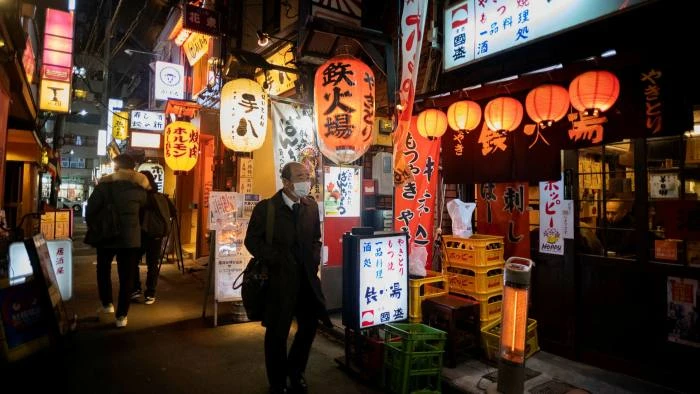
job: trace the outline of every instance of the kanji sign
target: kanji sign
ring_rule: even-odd
[[[200,33],[211,36],[219,35],[220,30],[219,15],[218,11],[197,7],[186,3],[184,7],[183,24],[183,28],[187,30]]]
[[[564,255],[564,238],[563,234],[565,233],[562,210],[564,201],[563,191],[564,192],[562,179],[555,181],[539,182],[540,203],[539,250],[540,253]]]
[[[165,114],[162,112],[135,110],[131,111],[130,122],[130,128],[134,129],[163,132],[165,125]]]

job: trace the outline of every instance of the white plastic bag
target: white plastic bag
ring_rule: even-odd
[[[453,199],[446,203],[446,206],[452,222],[452,233],[454,236],[466,238],[470,237],[473,233],[472,224],[472,218],[474,210],[477,207],[475,203],[464,202],[458,199]]]
[[[413,244],[410,251],[409,268],[409,275],[423,277],[427,276],[426,267],[428,254],[427,250],[425,246],[417,245]]]

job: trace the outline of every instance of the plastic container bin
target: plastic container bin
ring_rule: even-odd
[[[447,276],[437,272],[431,271],[427,271],[427,277],[416,279],[409,279],[410,292],[409,315],[409,321],[412,323],[418,323],[422,321],[422,312],[421,308],[423,300],[448,294],[449,290]]]
[[[469,238],[464,238],[447,235],[443,236],[443,256],[448,265],[459,265],[471,267],[481,267],[490,266],[504,261],[504,245],[503,236],[485,235],[476,234]]]
[[[395,393],[441,393],[441,379],[444,349],[447,333],[423,324],[403,323],[390,323],[385,326],[384,359],[383,383],[386,390]]]
[[[491,361],[497,361],[500,347],[500,328],[501,320],[499,319],[485,326],[481,330],[481,340],[486,358]],[[526,334],[525,359],[529,358],[539,350],[537,331],[537,320],[528,318],[527,332]]]
[[[490,293],[483,294],[473,293],[459,293],[480,302],[480,318],[481,322],[499,319],[501,316],[503,300],[503,289]]]
[[[490,266],[482,267],[470,267],[458,265],[450,265],[445,268],[445,274],[448,278],[451,291],[463,294],[474,293],[483,294],[490,293],[503,289],[503,282],[504,264],[501,262]]]

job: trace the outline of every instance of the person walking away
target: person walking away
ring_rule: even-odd
[[[108,204],[112,204],[116,212],[119,234],[112,239],[101,241],[96,245],[97,253],[97,281],[99,297],[102,305],[98,313],[114,313],[111,274],[111,263],[116,255],[119,283],[118,302],[116,312],[116,327],[121,328],[126,326],[133,283],[134,268],[138,263],[140,255],[141,238],[140,221],[140,211],[146,203],[146,192],[150,187],[147,177],[134,170],[135,162],[131,155],[121,154],[114,158],[115,172],[101,178],[88,200],[86,211],[86,219],[89,233],[92,227],[96,227],[96,221],[103,220],[104,210],[108,210]]]
[[[304,375],[319,319],[327,326],[332,327],[326,308],[318,273],[320,263],[321,237],[318,206],[315,200],[308,196],[310,190],[309,171],[301,163],[291,162],[284,166],[281,174],[283,186],[271,199],[274,207],[274,231],[271,245],[266,244],[266,236],[268,200],[262,200],[254,207],[244,242],[246,247],[251,254],[269,265],[269,282],[262,325],[266,327],[264,344],[266,371],[271,393],[287,393],[287,378],[289,378],[291,392],[306,393],[308,388]],[[287,353],[287,340],[293,318],[296,318],[297,328],[291,347]]]
[[[139,262],[145,253],[146,259],[147,272],[146,279],[146,287],[145,294],[142,290],[139,267],[138,262],[135,266],[134,275],[134,290],[131,295],[131,301],[137,301],[143,293],[145,305],[152,305],[156,300],[155,295],[159,271],[158,263],[159,263],[163,237],[167,235],[167,231],[163,234],[150,234],[142,229],[141,236],[141,245],[139,257]],[[158,213],[160,209],[156,201],[156,197],[167,199],[167,197],[158,191],[157,185],[151,172],[147,171],[140,171],[148,180],[151,189],[147,191],[147,203],[143,210],[150,210],[154,213]],[[169,223],[170,219],[170,214],[168,213],[167,217],[161,218]],[[167,205],[165,210],[170,210]],[[144,216],[142,211],[141,220]]]

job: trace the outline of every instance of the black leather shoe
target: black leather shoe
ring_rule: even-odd
[[[295,394],[306,394],[308,391],[308,386],[303,376],[304,375],[297,375],[295,376],[290,376],[290,381],[291,383],[289,392]]]

